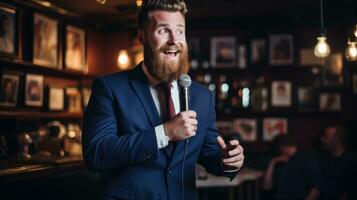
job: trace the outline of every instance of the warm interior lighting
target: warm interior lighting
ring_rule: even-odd
[[[123,69],[122,70],[129,68],[130,64],[130,60],[129,55],[127,50],[120,50],[118,56],[117,62],[119,69]]]
[[[323,4],[323,0],[320,0],[320,14],[321,32],[319,37],[317,37],[317,39],[318,41],[314,49],[314,55],[319,58],[324,58],[330,55],[330,48],[327,42],[326,41],[326,31],[324,25]]]
[[[316,57],[323,58],[327,57],[330,53],[330,48],[327,42],[326,41],[327,38],[323,36],[321,36],[317,38],[318,41],[314,49],[314,53]]]
[[[348,41],[348,45],[345,52],[346,59],[350,61],[354,61],[357,60],[357,42],[354,42]]]
[[[136,3],[137,7],[141,7],[143,2],[141,1],[143,0],[136,0]]]
[[[96,0],[97,3],[101,4],[105,4],[107,0]]]

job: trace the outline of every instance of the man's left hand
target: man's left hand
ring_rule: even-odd
[[[218,142],[221,148],[222,153],[223,157],[222,159],[222,163],[224,166],[224,168],[231,167],[237,168],[235,169],[238,170],[242,167],[244,160],[243,147],[240,145],[238,140],[231,140],[230,139],[229,144],[226,144],[222,137],[218,136],[217,139]]]

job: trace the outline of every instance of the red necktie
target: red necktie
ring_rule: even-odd
[[[171,94],[171,83],[159,83],[155,88],[157,89],[158,93],[158,97],[160,104],[161,115],[163,122],[164,123],[172,118],[176,115],[174,106]],[[168,146],[165,149],[169,155],[171,158],[171,156],[174,146],[172,142],[169,142]]]
[[[161,115],[164,122],[168,121],[169,120],[175,116],[175,110],[171,94],[171,83],[161,83],[156,86],[156,87],[158,91],[158,95],[160,103]]]

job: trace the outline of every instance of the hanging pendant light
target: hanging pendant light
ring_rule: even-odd
[[[327,57],[330,53],[331,52],[330,47],[327,42],[326,31],[324,26],[323,15],[323,0],[320,0],[320,13],[321,31],[319,38],[318,36],[317,39],[318,41],[314,49],[314,53],[316,57],[323,58]]]
[[[348,61],[356,61],[357,59],[357,42],[356,38],[357,32],[357,25],[355,25],[355,19],[354,21],[355,13],[355,0],[353,0],[352,15],[352,24],[354,27],[352,33],[350,30],[348,33],[348,38],[347,47],[345,51],[345,56]]]
[[[354,39],[354,41],[351,41],[349,38],[348,40],[348,45],[345,52],[346,59],[350,61],[356,61],[357,59],[357,43]]]

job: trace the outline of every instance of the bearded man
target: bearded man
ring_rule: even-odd
[[[84,115],[83,130],[83,156],[86,164],[90,170],[100,172],[100,189],[101,199],[126,199],[149,200],[167,199],[171,200],[198,199],[195,184],[195,167],[196,163],[203,165],[209,173],[233,178],[242,166],[244,158],[243,149],[237,140],[228,141],[231,148],[218,136],[215,122],[214,99],[210,91],[193,81],[189,91],[189,111],[180,110],[182,103],[179,97],[179,87],[177,81],[180,75],[187,73],[189,69],[187,48],[185,32],[185,20],[186,6],[183,0],[146,0],[143,4],[138,14],[138,39],[144,47],[144,61],[131,70],[104,76],[95,80],[92,87],[92,94]]]

